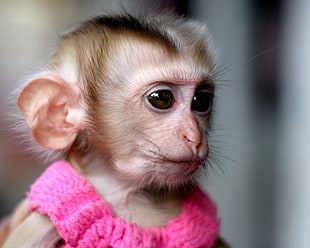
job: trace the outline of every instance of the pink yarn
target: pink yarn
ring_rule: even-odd
[[[147,248],[159,248],[163,247],[172,248],[197,248],[199,247],[208,248],[213,246],[218,236],[219,230],[219,222],[216,216],[216,208],[209,198],[197,188],[184,202],[182,213],[165,227],[143,228],[133,223],[129,223],[119,218],[115,218],[112,208],[105,202],[93,186],[74,170],[69,163],[62,161],[58,161],[51,165],[36,182],[32,185],[31,190],[28,196],[30,207],[32,211],[38,211],[49,216],[56,227],[60,235],[65,241],[63,248],[70,248],[74,247],[83,248],[134,248],[138,247]]]

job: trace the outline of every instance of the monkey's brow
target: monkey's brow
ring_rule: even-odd
[[[215,84],[213,79],[209,76],[205,76],[201,82],[201,84],[197,87],[200,89],[206,89],[211,92],[214,92],[215,90]]]

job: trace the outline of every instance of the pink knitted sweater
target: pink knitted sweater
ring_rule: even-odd
[[[28,197],[31,210],[35,210],[48,215],[66,244],[61,247],[66,248],[76,247],[81,248],[152,248],[160,248],[164,247],[171,248],[208,248],[213,246],[218,236],[219,230],[219,222],[216,216],[216,209],[210,199],[197,188],[184,202],[182,213],[176,218],[170,221],[166,227],[143,228],[133,223],[129,223],[119,218],[114,217],[113,209],[102,198],[93,186],[73,169],[69,163],[62,161],[58,161],[51,165],[43,174],[32,186]]]

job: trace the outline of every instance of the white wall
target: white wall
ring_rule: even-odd
[[[278,153],[279,163],[277,169],[276,207],[275,216],[276,223],[275,242],[273,247],[280,248],[303,247],[310,247],[310,237],[309,233],[310,227],[310,59],[310,1],[306,0],[300,0],[296,1],[288,1],[284,14],[285,19],[283,36],[282,81],[283,82],[281,103],[280,128],[280,134],[278,142]]]

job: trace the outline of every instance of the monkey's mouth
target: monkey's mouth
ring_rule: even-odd
[[[177,178],[178,178],[181,180],[187,180],[185,179],[193,175],[202,165],[202,161],[200,160],[192,160],[188,161],[170,161],[168,162],[169,166],[167,175]]]
[[[195,160],[193,161],[186,161],[178,162],[178,164],[180,164],[182,168],[191,170],[195,170],[199,169],[200,165],[201,167],[202,162],[199,160]]]
[[[173,167],[178,170],[197,170],[202,165],[202,161],[198,159],[193,159],[195,160],[167,160],[166,162],[171,165],[169,165],[169,166]]]

